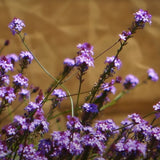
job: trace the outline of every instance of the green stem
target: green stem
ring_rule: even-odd
[[[79,87],[77,96],[76,109],[75,115],[77,116],[78,112],[77,114],[77,109],[79,106],[79,100],[81,88],[83,80],[82,81],[83,72],[84,71],[80,70],[79,81]]]
[[[63,87],[62,88],[64,88],[68,94],[70,99],[72,112],[72,116],[74,116],[74,112],[73,101],[72,96],[71,98],[69,90],[65,87],[64,87],[65,86],[59,83],[58,84],[58,80],[49,73],[45,68],[39,61],[37,58],[31,51],[25,42],[24,38],[20,35],[22,34],[18,34],[22,42],[28,51],[31,53],[35,60],[44,72],[51,78],[55,81],[56,81],[58,85],[59,84]]]

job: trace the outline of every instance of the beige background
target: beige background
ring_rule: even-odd
[[[0,44],[3,44],[6,39],[10,39],[10,44],[3,52],[3,54],[15,53],[19,54],[21,50],[26,50],[20,42],[17,36],[13,36],[7,27],[12,18],[16,17],[24,20],[26,26],[23,31],[27,33],[26,40],[28,45],[41,62],[52,75],[57,76],[63,70],[63,60],[68,57],[71,58],[75,56],[77,51],[76,46],[78,43],[89,42],[94,46],[95,56],[110,46],[119,38],[118,34],[129,27],[133,19],[133,13],[141,8],[149,11],[152,15],[152,24],[151,26],[147,24],[144,30],[139,30],[129,42],[121,54],[120,57],[123,62],[123,66],[121,71],[117,72],[117,75],[122,75],[123,79],[127,74],[132,73],[142,80],[146,77],[146,70],[150,67],[154,68],[160,75],[160,4],[160,0],[77,0],[0,0],[0,20],[1,24],[0,29]],[[160,88],[160,82],[149,82],[148,84],[141,87],[129,94],[115,105],[104,112],[98,117],[102,119],[107,118],[112,118],[117,121],[126,117],[128,113],[137,112],[144,115],[152,110],[152,105],[156,103],[160,100],[159,92]],[[107,55],[110,56],[115,54],[118,47],[117,46],[95,61],[95,68],[90,69],[85,78],[87,80],[84,84],[83,91],[88,90],[97,80],[99,75],[105,66],[104,61]],[[45,90],[52,80],[43,72],[34,61],[29,68],[26,74],[30,79],[30,83],[37,85],[41,85],[41,89]],[[76,93],[78,86],[76,80],[74,78],[64,84],[69,88],[71,93]],[[60,110],[69,107],[69,100]],[[19,112],[23,113],[23,107],[20,107]]]

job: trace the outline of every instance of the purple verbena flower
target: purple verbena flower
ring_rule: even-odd
[[[28,128],[28,123],[26,119],[27,118],[25,118],[21,116],[17,115],[15,116],[13,121],[17,124],[21,126],[20,127],[24,130],[27,130]]]
[[[21,51],[21,53],[19,55],[19,59],[21,62],[21,67],[22,65],[25,69],[27,66],[27,65],[31,63],[33,59],[33,57],[31,53],[27,51]]]
[[[91,66],[94,67],[94,60],[92,56],[94,55],[93,49],[93,45],[92,47],[89,43],[85,43],[81,44],[78,44],[77,47],[78,49],[79,47],[80,51],[78,51],[78,55],[75,59],[75,62],[76,66],[82,66],[83,66],[83,64],[86,69]]]
[[[28,160],[35,159],[36,155],[36,149],[35,149],[33,144],[25,145],[25,146],[21,144],[19,147],[18,152],[18,154],[21,158],[21,155],[23,159]]]
[[[62,101],[66,96],[66,92],[61,89],[54,89],[54,90],[51,95],[53,95],[57,97],[57,100]]]
[[[19,96],[19,101],[21,101],[25,99],[29,99],[30,93],[30,91],[26,89],[22,89],[20,90],[22,91],[18,92]]]
[[[0,159],[4,160],[8,159],[7,156],[7,154],[8,156],[11,152],[10,148],[9,150],[5,141],[0,140]]]
[[[49,156],[49,154],[52,150],[52,141],[49,139],[43,139],[39,141],[38,147],[38,151],[41,155],[45,156]]]
[[[154,138],[158,141],[160,141],[160,127],[155,127],[153,128],[152,129],[152,134]]]
[[[73,59],[67,58],[66,58],[63,63],[65,63],[63,64],[69,67],[73,67],[75,65],[75,61]]]
[[[41,107],[37,104],[33,102],[29,102],[28,106],[25,107],[25,111],[26,109],[29,113],[34,111],[40,108]]]
[[[10,24],[8,26],[12,32],[13,36],[14,35],[17,33],[17,34],[20,33],[23,28],[24,26],[25,28],[25,25],[23,21],[18,18],[14,18]]]
[[[81,131],[83,127],[83,126],[77,117],[73,117],[69,115],[67,117],[68,120],[66,125],[68,130]]]
[[[1,75],[0,78],[0,86],[10,85],[9,84],[10,82],[9,77],[10,76],[3,74],[5,75]]]
[[[141,23],[144,25],[147,21],[150,25],[152,23],[151,18],[152,16],[148,13],[149,12],[141,9],[135,13],[134,14],[135,18],[134,16],[136,23],[140,24]]]
[[[88,134],[87,134],[82,137],[82,141],[81,139],[83,145],[87,147],[91,147],[95,153],[97,153],[101,155],[102,156],[105,150],[106,146],[105,147],[106,137],[100,132],[94,132],[96,133]]]
[[[112,119],[108,119],[106,120],[98,121],[95,125],[95,127],[97,130],[103,132],[101,133],[106,133],[108,137],[109,136],[112,135],[116,133],[119,133],[118,128],[119,128]]]
[[[131,74],[127,75],[123,84],[124,88],[127,89],[131,89],[135,87],[139,82],[138,78]]]
[[[119,35],[120,39],[126,41],[127,38],[131,35],[131,31],[125,32],[127,31],[124,31],[120,34]]]
[[[8,54],[6,57],[11,60],[11,62],[14,66],[15,62],[17,62],[19,60],[18,56],[16,54],[12,53],[13,54]]]
[[[82,108],[85,110],[83,111],[94,113],[98,113],[98,108],[96,104],[84,103],[82,106]]]
[[[111,92],[113,94],[115,94],[116,90],[115,85],[114,87],[112,83],[103,83],[101,87],[104,91]]]
[[[156,80],[157,82],[159,78],[158,75],[154,70],[155,69],[150,68],[150,70],[149,68],[147,72],[148,74],[148,78],[151,79],[151,80],[156,82]]]
[[[10,59],[5,57],[5,56],[1,57],[0,58],[0,70],[1,74],[3,74],[9,71],[13,71],[13,64],[12,64]]]
[[[119,70],[121,68],[122,64],[121,60],[117,58],[115,60],[115,56],[111,56],[113,57],[107,57],[105,61],[106,64],[107,62],[110,66],[112,63],[113,67],[115,67]]]
[[[13,83],[18,87],[22,87],[22,86],[26,88],[27,86],[28,88],[28,78],[26,78],[26,77],[21,74],[23,73],[20,73],[12,77],[14,78]]]
[[[154,110],[156,111],[155,115],[157,119],[160,118],[160,100],[157,104],[153,105]]]
[[[10,87],[6,87],[5,90],[5,100],[9,101],[7,102],[11,104],[13,102],[11,101],[15,101],[13,100],[17,97],[16,96],[14,92],[14,89]]]
[[[29,126],[29,131],[32,132],[34,132],[37,128],[37,130],[42,132],[43,133],[47,133],[49,130],[49,123],[45,120],[38,119],[34,119],[32,123],[31,121],[31,124]]]
[[[140,116],[139,114],[134,113],[130,115],[128,115],[128,119],[129,117],[134,123],[138,123],[139,124],[143,122],[144,121]]]

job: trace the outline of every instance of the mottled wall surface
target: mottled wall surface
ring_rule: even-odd
[[[23,32],[27,33],[26,38],[27,44],[40,61],[52,75],[56,76],[63,70],[63,60],[68,57],[71,58],[75,56],[77,50],[76,46],[78,43],[89,42],[94,46],[95,56],[110,46],[119,38],[118,34],[129,27],[133,19],[133,13],[141,8],[149,11],[152,15],[152,24],[151,26],[147,24],[144,30],[139,30],[129,42],[121,54],[120,57],[123,62],[123,67],[116,75],[122,75],[123,79],[127,74],[132,73],[140,79],[144,79],[146,76],[146,70],[150,67],[154,68],[160,75],[160,0],[75,0],[0,0],[0,20],[1,24],[0,29],[0,44],[3,44],[6,39],[10,39],[10,44],[3,52],[3,54],[15,53],[18,54],[25,49],[17,37],[12,35],[7,26],[14,16],[24,20],[26,26]],[[152,105],[156,103],[160,100],[159,92],[160,88],[160,82],[153,83],[149,82],[149,83],[133,91],[123,99],[118,102],[118,104],[102,113],[99,118],[105,119],[103,118],[123,119],[129,113],[136,112],[145,114],[152,110]],[[105,66],[104,61],[107,55],[110,56],[115,54],[118,47],[118,44],[117,46],[95,61],[95,68],[90,69],[85,78],[86,80],[83,91],[90,88],[97,80],[99,75]],[[51,82],[52,81],[40,68],[34,61],[25,75],[30,78],[30,83],[41,86],[44,91]],[[64,84],[70,88],[71,93],[76,93],[78,88],[76,80],[74,78]],[[62,107],[69,106],[69,100],[68,103]],[[23,107],[19,111],[23,112]]]

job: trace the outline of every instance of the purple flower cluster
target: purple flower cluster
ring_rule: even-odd
[[[122,63],[120,59],[116,58],[114,57],[116,56],[111,56],[113,57],[107,57],[105,61],[106,64],[107,62],[110,66],[112,63],[113,67],[116,67],[119,71],[122,65]]]
[[[127,31],[124,31],[120,34],[119,35],[120,39],[126,41],[127,38],[131,35],[131,31],[125,32]]]
[[[145,24],[147,21],[150,25],[152,22],[151,20],[152,16],[148,13],[149,12],[141,9],[135,13],[134,14],[135,17],[134,17],[137,24],[141,24],[139,23]]]
[[[137,79],[134,75],[130,74],[128,75],[127,75],[123,84],[124,88],[127,89],[131,89],[135,87],[139,82],[138,77]]]
[[[96,104],[85,103],[82,105],[82,109],[86,112],[94,113],[98,113],[98,108]]]
[[[149,68],[151,69],[148,69],[147,74],[148,72],[148,78],[151,79],[151,80],[156,82],[156,80],[157,82],[159,78],[157,73],[155,72],[153,68]]]
[[[21,74],[23,73],[20,73],[12,77],[14,78],[13,83],[18,87],[22,87],[22,86],[26,88],[28,87],[28,78],[25,77]]]
[[[75,61],[73,59],[67,58],[66,58],[63,63],[65,63],[63,64],[69,67],[73,67],[75,65]]]
[[[27,51],[21,51],[20,56],[19,54],[20,66],[23,68],[27,68],[28,64],[30,64],[32,62],[33,58],[33,57],[31,53]]]
[[[153,109],[156,111],[155,115],[157,119],[160,118],[160,100],[157,104],[153,105]]]
[[[12,64],[10,59],[4,56],[3,56],[1,57],[0,58],[0,70],[1,74],[7,73],[9,71],[13,71],[13,64]]]
[[[8,26],[12,32],[13,35],[20,33],[23,28],[24,26],[25,28],[25,25],[23,21],[18,18],[14,18],[10,24]]]
[[[78,55],[75,59],[75,62],[76,66],[82,66],[84,65],[86,67],[94,66],[94,60],[92,56],[94,55],[93,49],[93,45],[92,47],[89,43],[82,43],[84,44],[79,44],[78,43],[77,48],[81,49],[78,51]]]
[[[62,101],[66,96],[66,92],[61,89],[54,89],[54,90],[51,95],[56,96],[56,98],[58,101]]]

